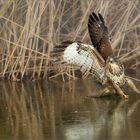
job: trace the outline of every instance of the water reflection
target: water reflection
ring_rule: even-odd
[[[1,82],[0,85],[1,90],[0,93],[0,139],[27,139],[54,140],[102,140],[106,139],[117,140],[125,139],[130,140],[139,139],[140,137],[139,130],[140,132],[140,114],[139,110],[140,104],[139,105],[140,100],[135,96],[133,97],[131,94],[130,100],[126,101],[118,99],[112,99],[108,98],[102,99],[85,99],[84,97],[89,94],[97,92],[99,86],[94,84],[90,79],[86,81],[74,81],[65,83],[57,82],[50,82],[46,81],[19,83]]]

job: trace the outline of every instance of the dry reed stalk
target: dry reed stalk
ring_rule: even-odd
[[[61,41],[72,40],[77,40],[82,41],[86,43],[91,44],[88,33],[87,28],[87,21],[89,13],[93,11],[102,13],[103,17],[104,16],[112,37],[111,42],[115,53],[114,55],[119,57],[120,60],[127,62],[136,59],[136,64],[139,64],[140,44],[139,30],[140,24],[140,9],[139,11],[140,4],[139,0],[135,0],[131,1],[127,0],[111,0],[113,1],[105,0],[89,0],[85,1],[75,0],[70,1],[64,0],[57,1],[53,0],[44,0],[40,1],[36,0],[28,0],[24,1],[20,0],[6,0],[0,2],[0,8],[1,6],[0,15],[0,58],[0,78],[6,78],[14,80],[20,80],[26,77],[33,79],[45,78],[52,70],[56,71],[57,75],[62,74],[64,80],[65,74],[68,75],[68,79],[76,79],[74,72],[75,68],[70,68],[68,67],[65,73],[65,66],[58,66],[62,69],[56,68],[56,65],[52,65],[51,58],[51,52],[56,44],[60,44]]]

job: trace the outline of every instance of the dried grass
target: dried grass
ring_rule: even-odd
[[[132,67],[136,67],[140,63],[139,59],[140,49],[140,29],[139,31],[140,23],[140,0],[89,0],[85,1],[75,0],[40,0],[42,1],[34,0],[1,0],[0,3],[0,78],[5,79],[20,80],[26,77],[33,79],[46,78],[51,70],[56,70],[56,67],[60,69],[56,71],[57,75],[62,75],[67,74],[69,78],[75,78],[75,74],[69,70],[69,72],[65,72],[63,66],[57,65],[50,66],[51,57],[51,52],[56,44],[60,44],[62,41],[69,40],[79,40],[91,44],[88,33],[87,28],[87,21],[89,13],[93,11],[102,13],[106,21],[112,37],[112,46],[114,50],[115,56],[119,57],[121,61],[126,63],[134,60]]]

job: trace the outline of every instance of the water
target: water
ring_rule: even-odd
[[[0,93],[0,140],[32,140],[30,139],[39,140],[136,140],[140,139],[140,98],[137,94],[127,91],[130,96],[128,101],[124,100],[116,99],[112,98],[92,99],[88,99],[84,97],[90,94],[94,94],[98,90],[97,85],[90,80],[85,80],[83,81],[74,81],[65,83],[59,82],[50,82],[46,81],[30,82],[13,83],[9,82],[1,82],[0,85],[1,90]]]

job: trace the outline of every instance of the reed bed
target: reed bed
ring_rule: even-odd
[[[140,1],[138,0],[72,0],[15,0],[1,0],[0,3],[0,78],[3,79],[21,80],[22,79],[27,78],[35,80],[36,79],[49,77],[51,72],[57,74],[53,77],[60,75],[67,74],[69,78],[75,78],[75,74],[71,72],[71,68],[63,65],[53,65],[53,59],[55,59],[51,57],[51,52],[55,46],[59,44],[63,41],[69,40],[74,41],[81,41],[85,43],[91,44],[87,28],[87,22],[88,16],[92,11],[99,12],[104,16],[112,38],[111,39],[112,46],[114,50],[114,55],[120,59],[123,62],[127,64],[133,68],[136,68],[140,63],[139,57],[140,53],[140,29],[139,31],[140,23]],[[67,72],[65,71],[67,68]]]

